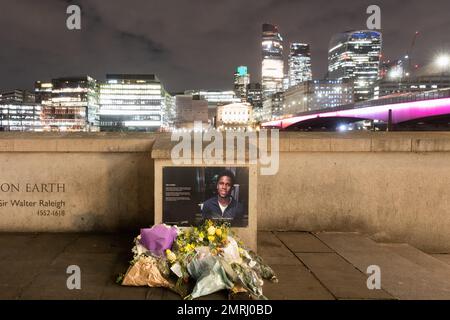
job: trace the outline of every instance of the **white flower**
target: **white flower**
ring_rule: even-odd
[[[210,226],[207,230],[209,236],[210,234],[210,236],[215,235],[216,229],[214,226]]]
[[[140,236],[139,236],[135,238],[135,245],[132,249],[132,252],[134,256],[134,258],[136,258],[143,254],[147,253],[148,251],[140,242]]]

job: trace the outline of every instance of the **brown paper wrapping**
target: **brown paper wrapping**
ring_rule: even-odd
[[[127,272],[123,280],[122,285],[131,286],[138,286],[161,287],[172,287],[172,284],[163,277],[160,272],[157,266],[157,262],[155,258],[151,257],[141,256],[137,262],[127,270]]]

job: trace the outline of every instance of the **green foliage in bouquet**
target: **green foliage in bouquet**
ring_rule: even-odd
[[[179,228],[177,236],[171,248],[166,250],[162,257],[152,255],[140,242],[140,235],[134,239],[133,256],[130,266],[138,266],[137,261],[141,262],[146,257],[151,257],[155,273],[146,274],[144,279],[139,278],[132,284],[146,283],[150,286],[164,286],[179,294],[183,299],[191,299],[227,288],[233,294],[246,293],[251,299],[266,299],[262,292],[263,278],[276,283],[277,279],[272,269],[254,252],[245,248],[243,244],[232,231],[228,222],[217,223],[207,219],[202,225],[195,227],[187,227]],[[120,275],[117,280],[118,283],[124,283],[123,279],[129,275],[127,271],[127,275]],[[136,274],[141,277],[140,269],[134,268]],[[160,278],[154,277],[160,274]]]

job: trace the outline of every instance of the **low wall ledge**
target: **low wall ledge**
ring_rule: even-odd
[[[150,152],[158,134],[148,133],[67,133],[9,133],[2,132],[0,135],[0,152],[103,152],[110,153],[119,152],[123,153],[144,152]]]
[[[150,152],[153,159],[170,159],[172,149],[179,141],[171,141],[171,133],[116,133],[110,132],[88,133],[28,133],[0,132],[0,152],[103,152],[107,153],[122,152],[126,153],[141,152]],[[333,132],[279,132],[279,152],[450,152],[450,132],[347,132],[343,133]],[[210,142],[203,142],[203,147],[207,146]]]

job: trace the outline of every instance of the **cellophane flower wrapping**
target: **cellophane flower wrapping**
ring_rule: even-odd
[[[125,280],[131,271],[131,275],[142,274],[145,281],[134,281],[134,283],[151,286],[165,286],[177,292],[182,298],[193,299],[226,289],[231,293],[246,292],[251,299],[266,299],[262,291],[263,279],[277,283],[276,276],[272,269],[264,263],[262,258],[252,251],[247,249],[244,245],[232,231],[228,223],[217,223],[207,219],[202,225],[194,227],[186,227],[180,228],[163,225],[156,225],[151,228],[141,229],[141,234],[136,238],[132,251],[134,255],[131,264],[137,267],[129,268]],[[125,284],[122,277],[117,278],[119,283]],[[155,267],[149,268],[150,259]],[[152,276],[145,272],[154,272]],[[139,267],[145,270],[138,271]]]

